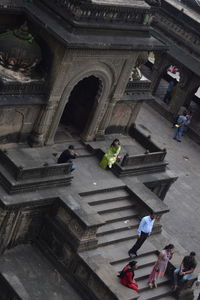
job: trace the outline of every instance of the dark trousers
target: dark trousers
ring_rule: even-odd
[[[148,237],[148,233],[141,232],[141,233],[140,237],[139,237],[134,245],[129,251],[131,253],[137,252],[143,244],[147,238]]]
[[[198,300],[200,300],[200,293],[197,299]]]

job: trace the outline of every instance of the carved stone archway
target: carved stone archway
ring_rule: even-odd
[[[51,125],[48,132],[45,143],[46,145],[54,143],[54,137],[56,132],[63,112],[65,107],[69,100],[70,95],[75,86],[82,80],[91,76],[93,76],[99,79],[100,85],[97,95],[94,100],[94,104],[87,123],[84,130],[81,134],[81,138],[85,141],[93,140],[98,130],[101,121],[107,108],[110,90],[111,90],[113,79],[112,73],[106,65],[103,64],[98,66],[96,65],[87,66],[87,71],[80,72],[79,74],[69,81],[65,88],[58,105],[52,120]]]

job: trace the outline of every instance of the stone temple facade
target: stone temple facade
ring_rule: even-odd
[[[149,299],[193,299],[192,287],[195,276],[176,295],[172,294],[170,286],[170,275],[180,258],[178,254],[170,264],[166,275],[161,281],[157,290],[149,291],[147,284],[147,277],[157,258],[157,251],[167,242],[162,235],[161,217],[170,210],[163,200],[172,183],[177,179],[169,170],[165,158],[167,149],[162,149],[152,141],[151,136],[146,136],[135,127],[135,120],[143,102],[152,101],[151,81],[141,75],[139,68],[148,60],[148,52],[152,51],[163,54],[168,48],[165,43],[151,33],[155,13],[160,7],[161,1],[126,0],[122,1],[102,0],[37,0],[31,1],[13,0],[0,0],[0,110],[1,115],[0,130],[0,257],[0,300],[80,299],[104,299],[108,300]],[[157,213],[157,219],[151,239],[145,245],[138,260],[141,267],[136,278],[140,287],[140,294],[121,286],[115,274],[130,260],[126,253],[137,237],[134,233],[142,216],[152,212]],[[107,148],[115,137],[119,137],[123,146],[122,152],[123,160],[115,164],[111,171],[100,170],[99,161]],[[74,144],[79,154],[77,161],[77,169],[73,177],[70,171],[71,163],[57,164],[58,155],[65,149],[67,144]]]

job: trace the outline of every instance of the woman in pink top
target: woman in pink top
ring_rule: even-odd
[[[158,259],[154,266],[152,271],[148,279],[148,283],[150,288],[157,287],[157,282],[158,278],[164,276],[168,263],[168,262],[172,257],[174,250],[174,245],[170,244],[169,243],[160,253]]]

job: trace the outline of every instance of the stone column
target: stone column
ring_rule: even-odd
[[[42,146],[44,143],[45,134],[52,119],[52,118],[54,111],[54,106],[53,102],[50,102],[41,110],[40,115],[34,127],[34,129],[29,139],[29,144],[32,146]]]
[[[127,125],[127,131],[129,131],[129,127],[130,128],[132,124],[134,124],[138,114],[143,103],[143,101],[138,101],[140,102],[135,103],[135,105],[133,105],[132,109],[132,113]]]
[[[99,127],[99,129],[97,133],[97,138],[99,138],[103,139],[103,137],[105,133],[105,131],[109,124],[111,119],[112,115],[116,102],[111,102],[107,105],[106,110],[106,111]]]
[[[188,98],[191,94],[192,89],[193,90],[196,83],[197,82],[193,81],[193,74],[187,69],[183,67],[180,70],[180,81],[177,86],[176,92],[170,103],[169,107],[169,111],[171,112],[173,116],[176,116],[181,106],[182,106],[186,103]]]
[[[112,117],[113,111],[117,102],[122,98],[129,80],[130,75],[133,67],[134,67],[139,54],[141,53],[137,52],[136,52],[125,61],[120,73],[118,80],[115,85],[115,88],[112,96],[110,101],[107,105],[107,107],[105,111],[105,113],[101,122],[97,133],[97,137],[102,137],[105,133],[106,129],[109,125]]]
[[[154,96],[156,92],[156,91],[161,79],[162,74],[168,63],[168,59],[165,52],[155,52],[155,62],[153,68],[152,76],[151,81],[151,91]]]
[[[41,111],[37,121],[35,124],[33,131],[29,139],[29,143],[33,146],[40,146],[44,145],[46,136],[51,123],[58,104],[60,100],[62,94],[65,87],[65,81],[62,79],[66,77],[65,76],[71,63],[69,60],[67,50],[63,53],[60,48],[56,49],[54,65],[55,65],[51,75],[51,81],[52,87],[49,98],[48,102]]]

